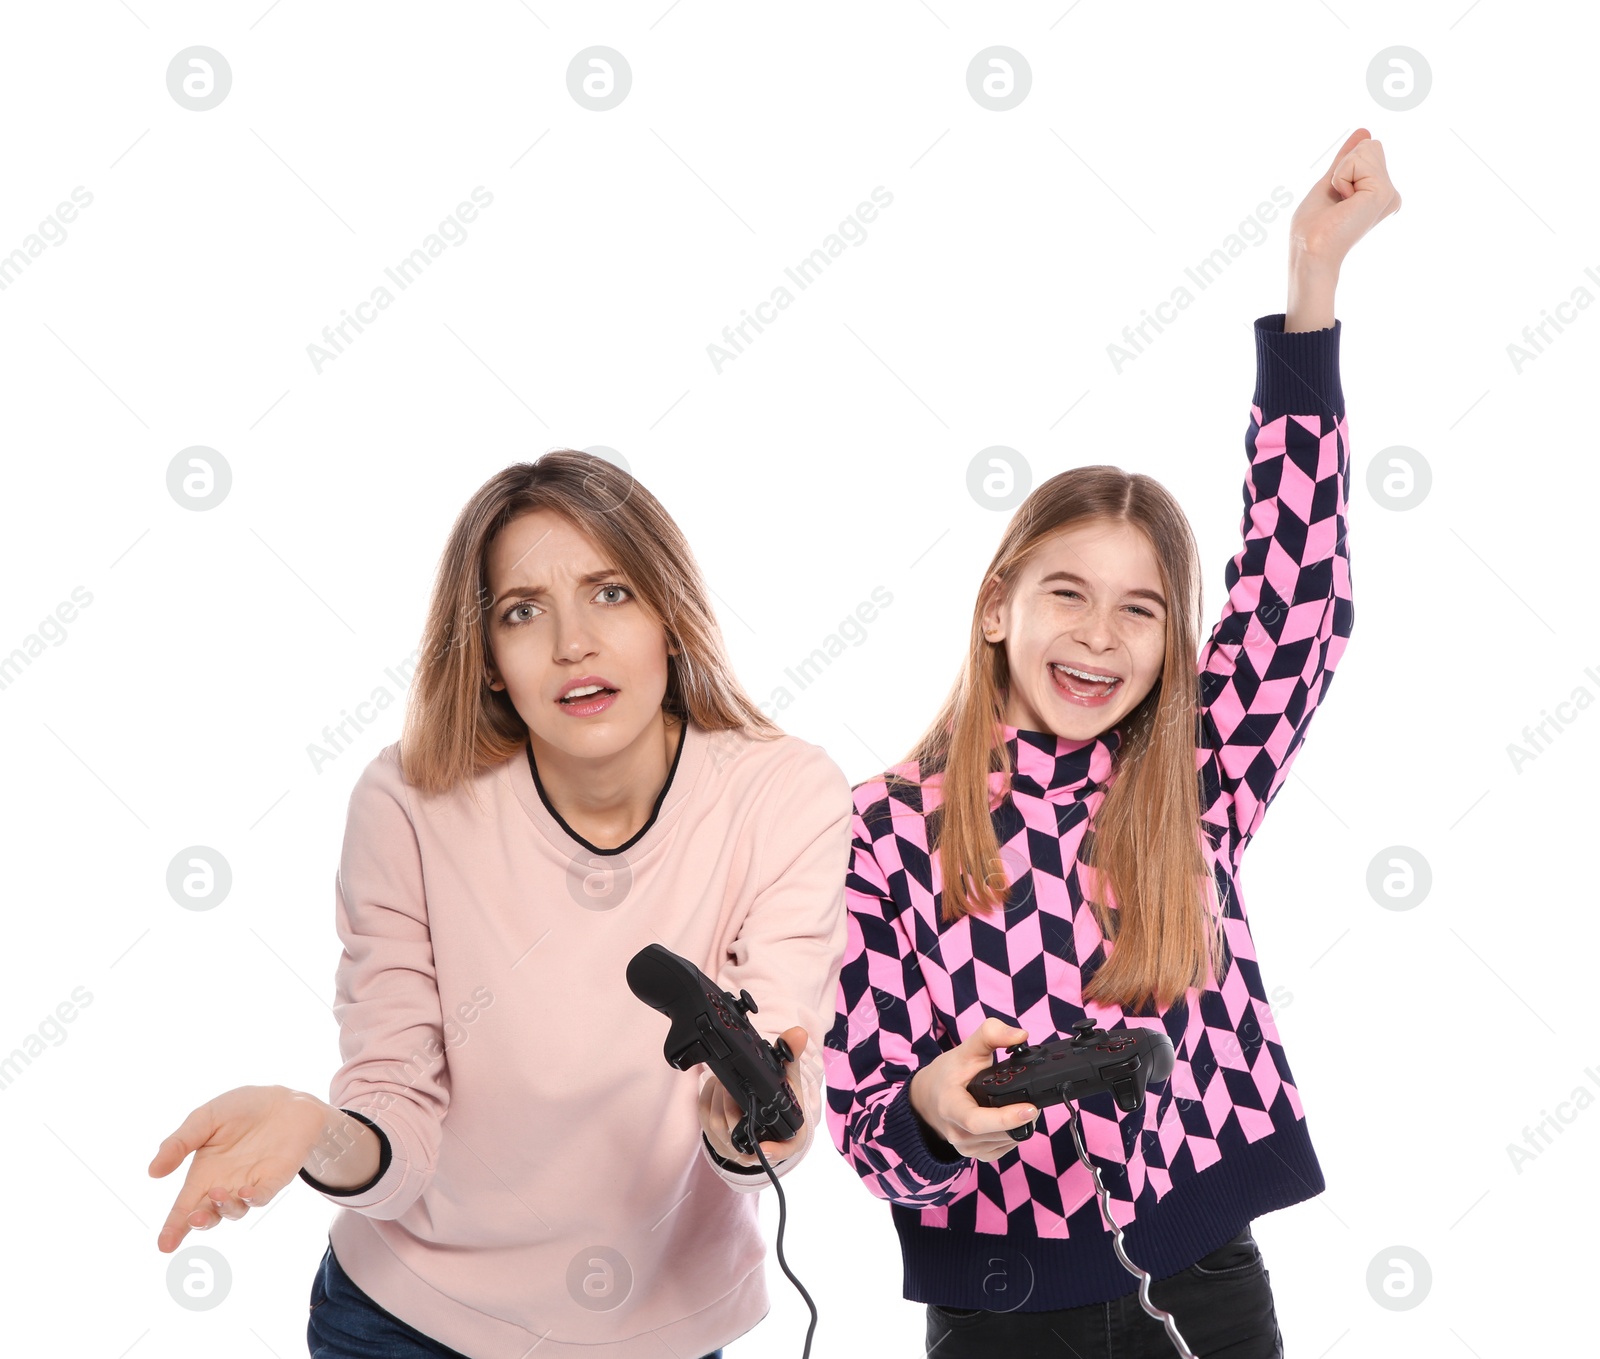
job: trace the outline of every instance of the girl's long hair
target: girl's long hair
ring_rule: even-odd
[[[1001,799],[1009,793],[1011,773],[1002,728],[1009,673],[1005,646],[984,638],[982,615],[991,590],[1006,598],[1032,554],[1050,535],[1088,523],[1126,524],[1141,531],[1154,550],[1168,607],[1162,674],[1142,703],[1124,719],[1112,777],[1080,852],[1086,896],[1103,933],[1115,946],[1084,988],[1083,1000],[1136,1011],[1152,997],[1163,1011],[1193,986],[1204,988],[1222,976],[1224,941],[1215,888],[1200,842],[1200,795],[1196,767],[1198,677],[1196,664],[1201,614],[1200,567],[1192,529],[1178,504],[1158,481],[1111,466],[1096,465],[1067,470],[1036,487],[1014,514],[989,565],[973,609],[966,663],[939,712],[906,758],[917,763],[920,780],[941,773],[941,805],[928,817],[929,848],[940,856],[943,922],[1006,905],[1010,889],[992,819],[989,773],[1003,772]]]
[[[523,747],[528,729],[506,692],[488,688],[486,667],[492,658],[489,640],[493,598],[487,575],[488,548],[497,533],[519,515],[543,508],[559,514],[592,539],[608,564],[617,567],[641,604],[659,621],[671,647],[663,711],[710,732],[736,730],[754,739],[773,739],[784,734],[747,695],[732,671],[701,572],[680,529],[655,497],[626,471],[597,456],[565,447],[505,468],[483,484],[459,512],[440,557],[402,731],[401,762],[405,780],[428,794],[442,794],[508,759]]]

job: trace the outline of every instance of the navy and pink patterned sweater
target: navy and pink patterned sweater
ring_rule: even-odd
[[[1263,1214],[1314,1197],[1326,1188],[1291,1070],[1270,1011],[1237,878],[1242,856],[1288,772],[1344,649],[1353,619],[1346,526],[1349,448],[1337,354],[1341,327],[1285,334],[1282,313],[1255,321],[1256,382],[1246,440],[1242,546],[1226,567],[1227,602],[1200,655],[1197,766],[1202,814],[1197,833],[1216,882],[1227,944],[1220,988],[1193,989],[1171,1006],[1137,1016],[1082,1001],[1082,987],[1107,957],[1106,942],[1078,884],[1079,850],[1115,770],[1118,727],[1085,741],[1005,726],[1012,784],[991,816],[1013,884],[1007,909],[940,922],[940,868],[923,817],[939,805],[939,775],[891,792],[882,776],[855,788],[852,860],[847,880],[848,938],[824,1061],[832,1140],[873,1194],[889,1201],[903,1252],[905,1298],[965,1309],[1045,1311],[1111,1300],[1139,1286],[1115,1255],[1088,1170],[1078,1161],[1064,1104],[1043,1106],[1035,1134],[992,1163],[961,1156],[916,1115],[908,1099],[910,1076],[994,1016],[1026,1030],[1031,1044],[1072,1035],[1072,1022],[1088,1014],[1104,1028],[1163,1027],[1177,1056],[1169,1079],[1151,1083],[1141,1111],[1124,1115],[1106,1092],[1079,1101],[1087,1150],[1101,1171],[1131,1258],[1158,1279],[1183,1270]],[[892,771],[918,781],[914,762]],[[1006,775],[990,775],[997,795]]]

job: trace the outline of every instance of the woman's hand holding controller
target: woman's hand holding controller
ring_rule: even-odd
[[[704,1082],[700,1091],[698,1109],[701,1126],[714,1150],[725,1159],[750,1167],[760,1166],[760,1161],[754,1154],[741,1153],[732,1146],[731,1135],[745,1117],[741,1106],[714,1076]],[[794,1152],[804,1134],[803,1130],[785,1141],[762,1140],[760,1145],[770,1164],[774,1165]],[[782,1032],[778,1039],[787,1043],[792,1055],[786,1068],[798,1060],[809,1039],[805,1027],[796,1025]]]

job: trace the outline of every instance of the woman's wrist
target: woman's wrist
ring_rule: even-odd
[[[342,1189],[364,1184],[374,1176],[380,1161],[381,1149],[377,1134],[369,1127],[343,1110],[319,1100],[323,1114],[322,1133],[319,1140],[311,1149],[302,1167],[306,1174],[329,1188]]]

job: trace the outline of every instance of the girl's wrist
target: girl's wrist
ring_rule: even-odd
[[[914,1072],[908,1083],[908,1101],[918,1120],[936,1136],[943,1140],[943,1135],[936,1126],[931,1114],[918,1097],[925,1092],[919,1089],[919,1078],[930,1068],[925,1065]]]
[[[1327,262],[1308,255],[1296,254],[1291,256],[1289,268],[1288,300],[1285,314],[1284,331],[1288,333],[1326,329],[1335,324],[1334,301],[1340,266],[1337,262]]]

